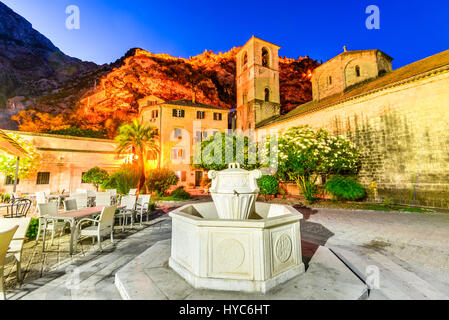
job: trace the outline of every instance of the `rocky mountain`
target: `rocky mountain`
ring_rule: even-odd
[[[28,21],[0,2],[0,110],[4,113],[14,113],[14,109],[22,109],[32,107],[35,102],[35,98],[51,93],[69,82],[97,69],[97,64],[84,62],[66,55],[53,45],[51,41],[34,29]]]
[[[235,76],[236,68],[235,56],[240,48],[234,48],[225,53],[215,53],[208,51],[188,59],[176,58],[166,54],[154,54],[139,48],[130,49],[124,56],[113,63],[100,66],[69,57],[56,48],[49,40],[32,28],[31,24],[8,8],[0,2],[0,108],[8,127],[17,126],[20,130],[29,131],[50,132],[74,128],[104,132],[110,137],[114,135],[118,126],[138,113],[140,99],[149,95],[153,95],[166,101],[191,98],[194,91],[198,102],[230,108],[234,108],[236,99]],[[319,64],[314,60],[307,58],[290,59],[280,57],[280,83],[282,111],[287,112],[294,106],[312,100],[310,74]],[[5,126],[0,120],[0,127]]]

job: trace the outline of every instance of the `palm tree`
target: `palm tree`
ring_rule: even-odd
[[[119,127],[118,134],[115,138],[115,140],[118,144],[117,151],[119,154],[128,153],[132,153],[137,156],[140,165],[141,173],[137,188],[137,192],[140,192],[140,190],[145,183],[146,178],[145,165],[147,159],[154,159],[158,157],[160,150],[157,141],[158,136],[155,128],[151,126],[147,126],[135,118],[131,123],[125,124]]]

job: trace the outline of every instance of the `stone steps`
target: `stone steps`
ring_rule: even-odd
[[[265,294],[195,289],[190,285],[168,266],[171,246],[169,240],[159,242],[128,263],[115,274],[115,282],[118,290],[123,299],[132,300],[172,299],[201,300],[274,300],[278,299],[297,300],[310,300],[329,299],[350,300],[367,298],[368,287],[326,247],[319,246],[310,261],[306,272],[276,287]]]
[[[330,243],[326,244],[351,270],[367,283],[370,288],[369,299],[414,300],[430,300],[449,299],[448,287],[435,281],[414,270],[410,271],[410,267],[404,262],[392,256],[381,250],[376,250],[350,245],[342,241],[333,241]],[[377,283],[371,281],[377,267],[379,277],[378,286],[371,287]]]

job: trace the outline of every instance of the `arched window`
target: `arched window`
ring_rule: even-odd
[[[270,100],[270,90],[267,88],[265,88],[264,93],[264,98],[265,102],[269,102]]]
[[[332,85],[332,76],[329,76],[328,79],[328,85]]]
[[[243,56],[242,63],[242,67],[246,65],[248,60],[247,53],[246,51]]]
[[[243,93],[243,104],[246,104],[247,102],[247,93],[245,93],[247,92]]]
[[[357,65],[355,68],[356,76],[359,77],[361,76],[360,67]]]
[[[269,62],[270,58],[269,51],[265,48],[263,48],[262,51],[262,66],[267,67],[269,67],[270,61]]]

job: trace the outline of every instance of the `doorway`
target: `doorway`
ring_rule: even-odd
[[[203,171],[195,171],[195,187],[199,187],[201,183],[201,181],[203,177]]]

